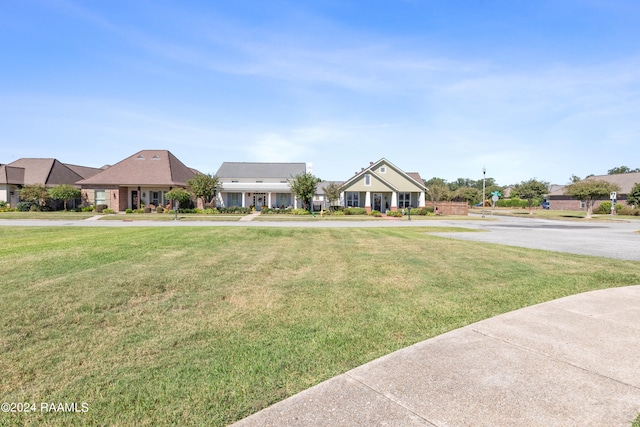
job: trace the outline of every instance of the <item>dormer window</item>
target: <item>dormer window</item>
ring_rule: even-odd
[[[137,160],[143,160],[145,159],[143,155],[141,153],[137,158]]]
[[[152,160],[158,160],[161,158],[157,155],[154,155],[152,158]]]

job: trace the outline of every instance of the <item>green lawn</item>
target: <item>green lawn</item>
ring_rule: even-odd
[[[101,215],[91,212],[73,212],[69,211],[67,212],[63,211],[43,212],[18,212],[15,211],[11,212],[0,212],[0,219],[37,219],[60,220],[83,220],[97,215]]]
[[[564,254],[446,239],[427,234],[436,231],[456,231],[444,228],[323,229],[250,227],[110,228],[38,228],[0,227],[0,373],[0,395],[5,402],[88,402],[89,412],[76,414],[0,414],[0,425],[226,425],[320,382],[390,352],[481,319],[559,297],[595,289],[640,283],[640,263]]]
[[[147,213],[135,214],[126,214],[108,215],[101,218],[99,220],[118,221],[171,221],[175,220],[175,215],[167,213],[168,214]],[[194,214],[178,214],[177,217],[179,221],[237,221],[244,215],[226,215],[218,214],[214,215]]]

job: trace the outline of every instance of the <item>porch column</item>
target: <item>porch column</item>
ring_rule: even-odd
[[[243,190],[241,199],[242,205],[242,207],[245,208],[246,206],[246,196]]]
[[[392,193],[391,204],[391,208],[390,210],[394,212],[398,210],[398,204],[397,199],[398,201],[398,195],[396,191],[393,191]]]
[[[270,192],[269,191],[268,196],[267,208],[272,208],[272,192]]]
[[[370,191],[367,191],[365,195],[365,209],[367,212],[368,214],[371,210],[371,195]]]
[[[339,205],[345,207],[345,196],[344,191],[341,191],[339,197]]]
[[[298,207],[297,202],[298,204],[298,200],[297,196],[294,195],[294,209],[297,209]]]
[[[425,207],[425,192],[420,192],[419,195],[419,207],[421,208]]]

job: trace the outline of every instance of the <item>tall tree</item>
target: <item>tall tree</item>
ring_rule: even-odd
[[[47,189],[44,185],[40,184],[30,184],[24,186],[20,191],[20,198],[23,200],[32,202],[37,204],[41,207],[45,206],[47,201],[50,197],[49,193]]]
[[[548,191],[549,182],[544,181],[540,181],[533,178],[527,181],[522,181],[521,183],[514,186],[511,192],[512,196],[517,196],[528,201],[529,213],[533,214],[532,207],[533,209],[534,200],[541,199]]]
[[[218,184],[219,180],[217,176],[209,174],[196,174],[194,177],[187,181],[187,190],[192,194],[194,198],[198,199],[198,198],[202,199],[203,209],[206,204],[211,202],[215,194],[215,190]]]
[[[64,205],[64,209],[66,212],[68,201],[77,199],[81,197],[81,190],[71,185],[67,184],[62,184],[49,189],[49,194],[52,199],[57,200],[63,200]]]
[[[306,209],[310,209],[312,199],[316,192],[317,178],[310,173],[301,173],[292,178],[288,182],[292,192],[295,196],[302,200],[303,206]]]
[[[340,196],[340,188],[338,184],[331,182],[323,188],[324,193],[326,198],[329,202],[330,209],[338,205]]]
[[[590,179],[586,179],[584,180],[578,181],[564,187],[564,193],[574,199],[580,200],[585,202],[587,210],[586,218],[591,218],[593,208],[595,201],[602,199],[609,196],[612,191],[620,191],[619,185],[602,180]]]
[[[471,205],[474,205],[478,203],[482,197],[481,195],[481,191],[475,188],[471,187],[462,187],[453,192],[452,200],[459,201],[464,201]]]
[[[449,199],[451,194],[447,185],[443,182],[433,182],[427,186],[426,194],[427,194],[432,202],[433,202],[434,210],[436,210],[438,201]]]

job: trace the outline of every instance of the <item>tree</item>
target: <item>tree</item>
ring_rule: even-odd
[[[548,191],[549,182],[540,181],[533,178],[527,181],[522,181],[521,183],[514,186],[511,192],[512,196],[517,196],[528,201],[529,213],[532,214],[532,211],[534,200],[542,198]]]
[[[607,174],[609,175],[618,174],[633,173],[640,172],[640,168],[632,169],[626,166],[618,166],[620,167],[615,167],[609,170],[608,170]]]
[[[217,176],[209,174],[196,174],[194,177],[187,181],[187,190],[192,194],[195,199],[201,198],[203,202],[203,209],[206,204],[211,202],[215,194],[215,190],[219,181]]]
[[[23,200],[32,202],[37,204],[41,207],[45,206],[47,201],[50,197],[47,189],[44,185],[40,184],[30,184],[24,186],[20,191],[20,198]]]
[[[480,202],[481,196],[481,191],[475,188],[471,187],[461,187],[453,193],[452,200],[459,201],[464,201],[471,205],[474,205]]]
[[[630,192],[627,197],[627,204],[632,206],[636,208],[640,207],[640,183],[636,183]]]
[[[340,196],[340,186],[335,183],[331,182],[323,188],[324,193],[326,198],[329,202],[330,208],[338,205]]]
[[[177,201],[179,205],[186,206],[190,200],[191,196],[189,192],[182,188],[175,188],[165,193],[165,197],[169,200],[176,202]]]
[[[574,199],[580,200],[585,202],[587,210],[586,218],[591,218],[593,207],[595,201],[609,196],[612,191],[620,191],[619,185],[602,180],[590,179],[585,179],[571,184],[564,187],[564,193]]]
[[[311,205],[312,199],[316,192],[317,178],[310,173],[302,173],[297,175],[288,181],[290,187],[293,194],[301,200],[305,209],[309,209]]]
[[[437,207],[437,202],[450,197],[450,192],[448,187],[445,183],[441,182],[434,182],[427,186],[426,193],[429,197],[433,203],[434,211]]]
[[[63,200],[64,205],[64,209],[66,212],[68,200],[74,200],[80,198],[82,194],[81,190],[71,185],[67,184],[62,184],[49,189],[49,195],[52,199],[57,200]]]

